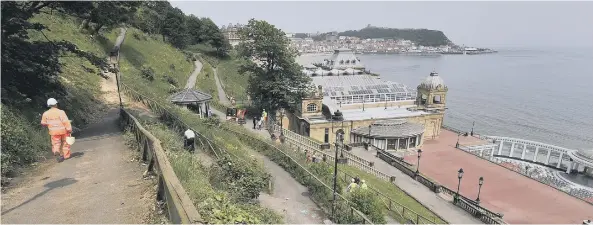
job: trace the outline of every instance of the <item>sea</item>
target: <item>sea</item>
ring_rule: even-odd
[[[479,134],[519,138],[550,144],[571,149],[580,149],[589,150],[593,149],[593,48],[543,48],[541,49],[497,49],[499,53],[476,55],[458,55],[416,56],[391,54],[379,54],[373,55],[365,54],[357,55],[361,61],[371,72],[380,74],[381,79],[401,83],[414,88],[433,71],[438,72],[449,89],[447,97],[447,109],[443,124],[469,132],[474,126],[474,132]],[[330,55],[306,54],[298,57],[297,61],[302,64],[320,62]]]

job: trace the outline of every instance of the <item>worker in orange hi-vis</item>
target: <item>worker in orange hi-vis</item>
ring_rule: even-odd
[[[65,159],[70,158],[70,145],[66,141],[66,137],[70,136],[72,132],[71,124],[65,112],[57,108],[57,101],[53,98],[47,99],[47,104],[50,109],[43,113],[41,121],[41,125],[48,127],[49,133],[51,137],[52,151],[57,158],[57,162],[61,162]]]

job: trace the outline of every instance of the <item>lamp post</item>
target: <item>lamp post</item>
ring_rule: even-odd
[[[342,143],[343,145],[343,138],[341,134],[336,134],[335,150],[334,167],[333,187],[333,192],[332,211],[332,219],[334,218],[335,212],[335,207],[337,192],[337,175],[338,155],[338,146],[339,148],[338,142]]]
[[[455,147],[458,148],[459,148],[459,141],[461,134],[460,132],[458,135],[457,141]]]
[[[481,177],[479,179],[479,188],[477,197],[476,201],[479,205],[480,201],[480,195],[482,184],[483,186],[484,179],[485,178]]]
[[[462,177],[463,177],[464,172],[462,168],[460,168],[458,172],[458,186],[456,194],[454,199],[454,203],[458,203],[457,202],[459,198],[460,185]]]
[[[422,151],[423,150],[419,149],[417,151],[418,155],[417,168],[416,172],[415,173],[416,176],[419,175],[420,160]]]
[[[473,136],[474,132],[475,121],[473,121],[472,126],[472,127],[470,135]]]
[[[281,130],[280,128],[281,133],[280,136],[284,136],[283,133],[283,128],[284,130],[283,125],[283,118],[285,110],[286,109],[282,108],[280,110],[281,115],[280,116],[281,121],[279,122],[281,122],[280,126],[281,124]]]

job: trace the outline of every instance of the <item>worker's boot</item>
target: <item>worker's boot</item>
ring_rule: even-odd
[[[57,162],[60,163],[64,161],[64,157],[62,156],[58,156],[57,158]]]

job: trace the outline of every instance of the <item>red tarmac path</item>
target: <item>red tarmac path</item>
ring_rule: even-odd
[[[587,203],[553,188],[526,177],[471,154],[459,150],[454,147],[457,140],[457,134],[443,129],[437,140],[426,140],[422,148],[423,151],[420,164],[420,172],[455,191],[458,183],[457,172],[462,167],[465,173],[461,182],[461,194],[471,199],[476,199],[478,190],[478,180],[480,176],[484,176],[484,183],[480,195],[481,205],[494,212],[503,213],[505,222],[512,224],[532,224],[536,223],[543,224],[580,224],[585,219],[593,219],[593,205]],[[461,137],[460,144],[468,144],[482,141],[473,137]],[[406,161],[416,164],[417,160],[416,155],[405,156]]]

